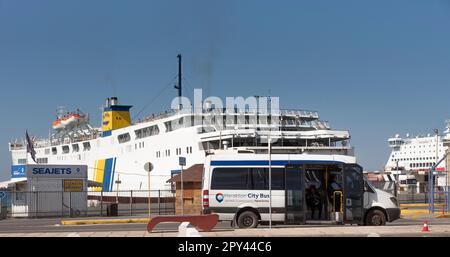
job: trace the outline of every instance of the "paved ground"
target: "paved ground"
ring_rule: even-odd
[[[229,222],[220,222],[211,233],[201,233],[202,236],[220,236],[224,237],[231,236],[253,236],[257,237],[274,236],[296,236],[300,237],[307,236],[383,236],[443,236],[450,237],[450,218],[441,218],[431,217],[423,206],[409,206],[402,210],[402,219],[389,223],[383,227],[351,226],[310,224],[302,226],[287,226],[283,225],[275,226],[270,230],[265,226],[260,226],[256,229],[247,230],[241,229],[232,229]],[[154,232],[150,234],[146,232],[146,223],[91,224],[85,225],[61,225],[61,219],[57,218],[51,219],[12,219],[0,220],[0,237],[19,236],[30,236],[34,237],[45,236],[69,237],[73,236],[118,237],[123,237],[127,236],[136,237],[148,236],[155,237],[177,236],[178,223],[166,223],[156,226]],[[431,232],[422,234],[423,220],[429,220],[429,227]],[[121,217],[121,219],[126,218],[133,218],[131,217]]]
[[[201,232],[202,236],[221,236],[225,237],[230,236],[300,236],[298,237],[307,236],[450,236],[450,219],[446,218],[440,219],[436,218],[432,218],[429,222],[430,233],[422,233],[421,230],[423,226],[422,220],[416,219],[401,219],[389,224],[384,227],[380,227],[325,225],[314,224],[302,226],[288,226],[282,225],[276,226],[270,231],[267,226],[261,226],[257,229],[246,230],[242,229],[231,229],[229,222],[222,222],[217,225],[213,232],[205,233]],[[141,223],[119,224],[85,225],[75,225],[71,226],[59,225],[59,219],[33,219],[29,220],[21,219],[0,220],[0,237],[15,236],[30,236],[34,237],[45,236],[67,237],[68,236],[93,236],[98,237],[111,236],[118,237],[130,236],[134,237],[151,236],[159,237],[172,236],[177,236],[178,223],[169,223],[158,225],[153,233],[150,234],[146,232],[146,224]]]
[[[431,231],[427,233],[421,232],[422,224],[417,222],[408,224],[408,221],[399,221],[397,225],[392,224],[388,226],[380,227],[354,226],[347,225],[345,226],[311,226],[291,227],[281,226],[275,227],[270,230],[266,227],[262,227],[257,229],[216,229],[212,232],[201,232],[200,234],[205,237],[284,237],[288,236],[303,237],[340,237],[344,236],[353,237],[383,237],[387,236],[416,237],[424,237],[440,236],[450,237],[450,223],[446,218],[446,222],[431,221],[429,227]],[[45,232],[10,232],[0,231],[0,237],[176,237],[178,234],[174,230],[158,231],[151,233],[146,232],[145,229],[127,225],[96,225],[95,229],[90,228],[84,229],[80,227],[72,228],[67,228],[61,231],[57,229],[50,229]],[[123,230],[116,230],[117,226],[123,228]]]

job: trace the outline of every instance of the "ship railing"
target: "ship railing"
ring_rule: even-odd
[[[281,130],[286,131],[282,128],[294,129],[294,131],[317,130],[330,130],[331,128],[328,121],[317,120],[309,121],[302,120],[284,119],[277,119],[277,122],[273,117],[270,122],[266,120],[265,122],[260,119],[256,124],[256,120],[242,120],[238,119],[236,123],[233,119],[227,120],[222,124],[222,120],[216,121],[220,123],[213,122],[209,123],[206,122],[200,125],[205,126],[213,127],[216,131],[220,131],[234,129],[248,129],[269,130]]]
[[[153,114],[141,119],[139,119],[134,123],[138,124],[151,121],[162,119],[181,114],[190,115],[196,114],[209,115],[222,115],[226,114],[231,115],[265,115],[263,114],[277,115],[294,116],[302,118],[317,119],[319,118],[318,112],[314,111],[294,109],[280,109],[277,113],[277,111],[272,112],[269,110],[263,111],[259,109],[248,108],[246,109],[236,109],[222,108],[220,109],[216,108],[208,110],[202,109],[189,108],[185,108],[182,110],[169,110],[159,114]]]
[[[321,130],[324,129],[329,129],[331,128],[328,121],[314,120],[315,121],[311,121],[312,125],[313,126],[317,129]]]
[[[59,146],[59,145],[76,143],[84,141],[92,140],[97,138],[101,135],[98,133],[94,133],[96,134],[87,135],[74,138],[53,138],[49,140],[47,139],[38,140],[33,142],[33,146],[36,148],[42,148],[54,146]]]
[[[311,144],[315,140],[319,139],[328,141],[328,145],[336,144],[336,142],[342,142],[348,140],[350,137],[348,131],[327,130],[326,132],[315,132],[314,130],[308,131],[285,131],[273,130],[269,133],[269,129],[265,130],[257,130],[253,128],[238,128],[234,129],[231,129],[219,131],[204,131],[205,134],[201,136],[200,141],[204,142],[209,141],[219,140],[223,140],[235,138],[243,138],[247,137],[256,138],[262,138],[266,137],[270,134],[272,138],[285,139],[294,139],[313,140],[307,146],[316,146]]]
[[[354,146],[272,146],[271,148],[273,153],[282,154],[282,153],[289,154],[314,153],[337,153],[346,155],[350,156],[354,156],[355,150]],[[244,147],[230,147],[226,150],[246,151],[250,151],[256,153],[267,153],[269,147],[265,146],[246,146]],[[211,149],[209,152],[212,153],[216,151]]]
[[[10,149],[13,150],[20,150],[25,149],[25,145],[24,144],[14,143],[10,143]]]

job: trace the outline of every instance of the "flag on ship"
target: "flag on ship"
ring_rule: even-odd
[[[36,152],[35,152],[33,144],[29,136],[27,130],[26,132],[27,148],[27,153],[30,153],[32,158],[35,163],[37,163],[35,158],[36,154]]]

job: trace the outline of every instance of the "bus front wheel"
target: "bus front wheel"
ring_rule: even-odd
[[[366,217],[366,225],[371,226],[382,226],[386,224],[386,217],[384,213],[380,210],[370,210]]]
[[[256,228],[258,224],[258,217],[254,212],[250,211],[244,211],[238,216],[237,223],[239,228]]]

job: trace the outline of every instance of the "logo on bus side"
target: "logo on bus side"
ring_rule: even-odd
[[[222,193],[217,193],[216,195],[216,199],[220,204],[224,199],[224,197]]]

